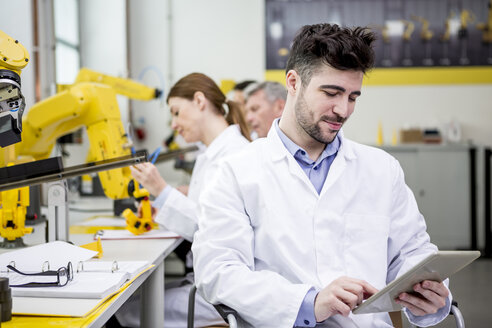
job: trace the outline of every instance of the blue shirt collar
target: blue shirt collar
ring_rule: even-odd
[[[311,164],[315,163],[315,162],[310,159],[306,151],[295,143],[288,137],[283,133],[279,127],[280,117],[274,120],[274,125],[278,135],[286,148],[289,152],[296,160],[300,160],[307,164]],[[335,154],[339,150],[340,144],[339,136],[338,133],[332,143],[327,144],[325,148],[317,160],[316,163],[318,163],[326,158]]]

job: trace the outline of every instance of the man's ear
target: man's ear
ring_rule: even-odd
[[[286,85],[288,93],[292,95],[295,95],[300,88],[301,84],[301,80],[299,75],[298,74],[295,70],[289,70],[286,75]]]
[[[202,91],[196,91],[194,94],[193,100],[198,106],[200,110],[205,110],[206,98]]]

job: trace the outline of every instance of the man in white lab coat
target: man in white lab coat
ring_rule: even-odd
[[[293,42],[286,68],[287,102],[280,120],[275,121],[267,137],[256,140],[242,151],[222,161],[215,177],[202,193],[200,200],[202,211],[193,246],[196,280],[199,291],[209,302],[225,304],[235,309],[244,320],[254,327],[391,327],[388,313],[353,315],[352,309],[437,248],[430,242],[425,223],[412,193],[405,183],[402,170],[398,162],[384,151],[356,143],[345,138],[340,130],[353,111],[356,99],[360,94],[363,74],[374,65],[373,33],[363,28],[347,29],[326,23],[302,27]],[[415,294],[401,293],[398,298],[410,321],[420,326],[434,325],[444,319],[449,312],[451,295],[445,284],[424,280],[414,286]]]

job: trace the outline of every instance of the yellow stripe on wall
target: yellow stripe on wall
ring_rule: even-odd
[[[376,68],[369,72],[364,78],[363,85],[369,86],[374,85],[435,85],[458,84],[492,84],[492,66],[476,66],[474,67],[444,67],[422,68]],[[265,79],[271,81],[276,81],[285,85],[285,70],[267,70],[265,74]]]
[[[266,70],[265,75],[265,80],[268,81],[273,81],[278,82],[284,85],[285,85],[285,70]]]

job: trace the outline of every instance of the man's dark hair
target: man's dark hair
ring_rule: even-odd
[[[308,84],[314,72],[322,64],[328,65],[339,70],[355,70],[365,72],[373,67],[374,63],[374,52],[372,44],[375,39],[375,34],[366,28],[360,27],[350,28],[340,27],[335,24],[317,24],[313,25],[305,25],[298,31],[294,39],[289,55],[286,68],[286,73],[293,68],[300,76],[303,84]]]

